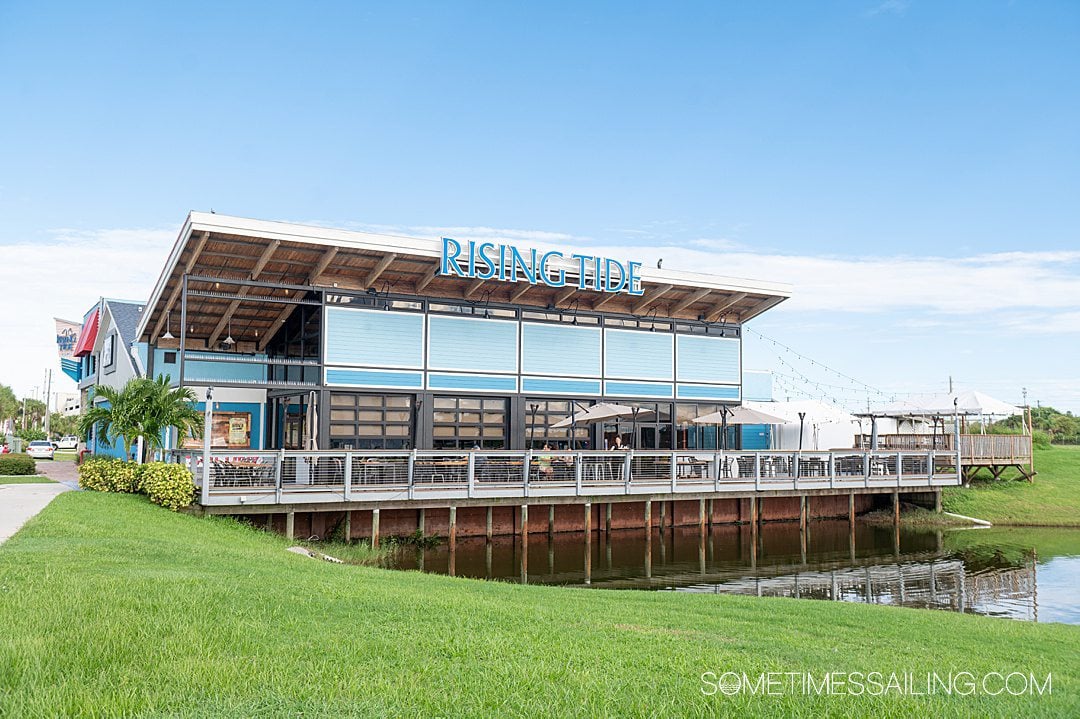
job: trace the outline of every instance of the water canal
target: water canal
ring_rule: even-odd
[[[649,537],[643,528],[593,533],[589,546],[581,533],[531,534],[525,554],[519,536],[458,539],[453,555],[445,544],[426,549],[402,548],[389,560],[395,568],[494,580],[575,587],[672,591],[836,600],[949,610],[1031,621],[1080,623],[1080,530],[1019,528],[922,530],[881,527],[858,522],[853,536],[846,521],[811,521],[804,539],[796,522],[765,524],[755,543],[749,525],[716,525],[702,534],[694,527],[654,529]]]

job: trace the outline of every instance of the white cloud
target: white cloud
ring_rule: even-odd
[[[20,396],[42,386],[45,368],[53,368],[53,392],[75,392],[75,384],[60,372],[55,340],[53,316],[78,321],[101,295],[121,299],[146,300],[176,238],[176,230],[155,230],[122,229],[93,231],[58,230],[42,241],[0,245],[0,280],[5,306],[0,315],[0,383],[12,385]]]

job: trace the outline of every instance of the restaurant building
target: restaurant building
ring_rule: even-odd
[[[449,449],[605,449],[617,434],[625,444],[641,450],[716,449],[723,443],[719,428],[693,425],[689,420],[743,400],[742,325],[790,296],[788,285],[643,266],[631,256],[610,258],[575,252],[454,239],[412,238],[193,212],[188,215],[139,321],[134,342],[144,346],[146,375],[166,374],[204,399],[207,387],[213,387],[215,448],[360,450]],[[607,422],[560,428],[554,426],[572,414],[601,401],[635,408],[636,412]],[[763,434],[729,428],[728,448],[738,448],[745,437]]]

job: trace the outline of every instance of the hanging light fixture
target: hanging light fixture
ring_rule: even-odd
[[[227,345],[233,345],[236,343],[234,339],[231,334],[231,316],[228,323],[228,332],[227,336],[223,342]]]
[[[176,338],[171,332],[171,309],[167,313],[167,328],[165,333],[161,335],[160,339],[164,339],[171,340]]]

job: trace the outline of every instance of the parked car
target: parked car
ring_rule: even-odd
[[[79,437],[75,435],[67,435],[60,438],[56,443],[57,447],[56,448],[60,450],[73,450],[77,449],[79,441]]]
[[[43,441],[31,441],[25,453],[29,456],[36,459],[47,459],[52,460],[54,457],[54,449],[51,442],[42,440]]]

